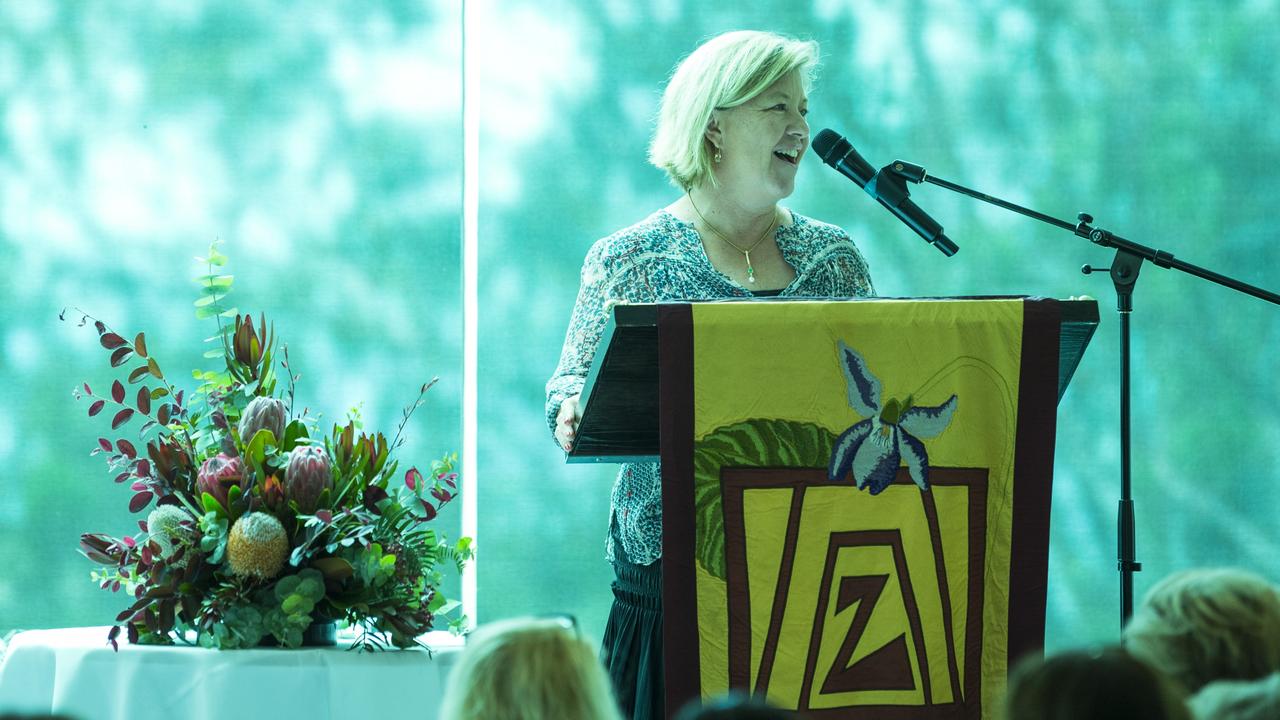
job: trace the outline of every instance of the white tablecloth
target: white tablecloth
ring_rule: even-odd
[[[285,650],[271,649],[220,651],[189,647],[130,646],[122,641],[118,654],[105,642],[107,628],[75,628],[23,632],[12,638],[0,668],[0,712],[59,713],[85,720],[244,720],[263,717],[272,720],[357,720],[363,718],[421,720],[436,718],[449,671],[461,653],[461,640],[444,633],[432,633],[427,640],[434,654],[421,649],[370,653],[347,651],[340,638],[338,648]]]

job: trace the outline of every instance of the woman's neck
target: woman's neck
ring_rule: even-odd
[[[773,204],[761,207],[746,205],[724,192],[722,188],[713,188],[704,186],[691,189],[685,199],[689,204],[692,211],[692,216],[711,226],[715,231],[728,236],[730,240],[750,240],[757,237],[776,221],[777,207]]]

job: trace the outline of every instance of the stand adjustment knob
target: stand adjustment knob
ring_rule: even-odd
[[[1082,274],[1088,275],[1094,273],[1109,273],[1111,268],[1094,266],[1086,264],[1081,267]]]
[[[1077,215],[1078,220],[1086,224],[1091,224],[1094,220],[1093,216],[1085,212],[1082,212]]]

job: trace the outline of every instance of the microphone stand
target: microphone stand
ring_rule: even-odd
[[[1084,211],[1078,214],[1078,222],[1074,224],[930,175],[921,166],[896,159],[877,173],[875,178],[881,183],[894,183],[894,189],[907,193],[904,181],[915,183],[927,182],[1035,219],[1068,231],[1097,245],[1117,250],[1109,270],[1115,290],[1120,321],[1121,343],[1120,413],[1121,482],[1117,524],[1117,556],[1121,582],[1121,630],[1126,625],[1133,612],[1133,574],[1141,569],[1141,563],[1136,560],[1135,516],[1131,482],[1130,426],[1130,316],[1133,310],[1132,296],[1143,261],[1149,261],[1161,268],[1178,270],[1280,306],[1280,295],[1177,259],[1171,253],[1135,243],[1103,229],[1092,227],[1093,217]],[[1107,268],[1084,265],[1081,270],[1084,274],[1107,271]]]

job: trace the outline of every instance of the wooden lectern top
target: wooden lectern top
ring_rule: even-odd
[[[565,459],[571,463],[601,462],[605,463],[656,462],[659,456],[658,397],[658,357],[657,304],[617,305],[608,322],[582,392],[583,410],[575,444]],[[1099,322],[1097,300],[1060,300],[1061,309],[1058,399],[1062,397]],[[993,298],[964,298],[919,298],[924,301],[991,299]],[[735,302],[785,302],[789,299],[768,298]],[[873,302],[889,298],[868,298],[830,302]]]

